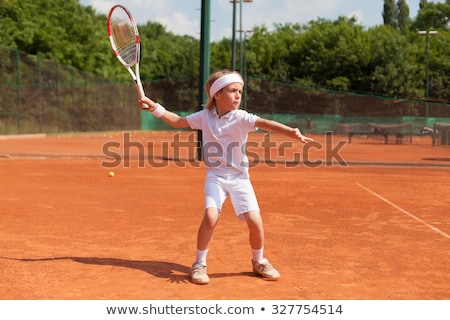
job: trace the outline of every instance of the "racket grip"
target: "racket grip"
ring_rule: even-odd
[[[136,87],[139,98],[141,98],[145,97],[145,93],[143,88],[142,85],[138,84],[136,84]]]

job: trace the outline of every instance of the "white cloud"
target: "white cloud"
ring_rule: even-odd
[[[346,17],[351,18],[355,18],[358,24],[362,24],[364,14],[360,11],[353,11],[346,15]]]
[[[106,14],[109,12],[110,8],[116,4],[115,1],[99,0],[91,0],[93,1],[89,1],[91,6],[98,12],[105,14]]]
[[[179,35],[187,34],[193,36],[199,37],[200,24],[198,20],[194,20],[190,19],[185,13],[181,12],[173,12],[169,16],[165,16],[157,19],[158,22],[163,25],[166,26],[166,30],[171,32],[175,34],[181,34]]]

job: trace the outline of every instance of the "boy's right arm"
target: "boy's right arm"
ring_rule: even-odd
[[[178,115],[172,112],[167,110],[163,110],[162,114],[158,117],[162,120],[171,126],[175,128],[185,128],[189,127],[189,124],[186,118],[187,117],[181,117]],[[152,100],[147,97],[144,97],[139,100],[139,103],[142,110],[146,110],[153,113],[154,112],[159,110],[157,109],[161,107],[160,105],[158,108],[158,104]]]

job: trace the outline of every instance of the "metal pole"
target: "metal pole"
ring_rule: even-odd
[[[426,39],[426,98],[428,101],[429,95],[429,34],[427,30]]]
[[[243,57],[244,61],[243,62],[243,66],[244,66],[241,72],[242,72],[244,79],[245,84],[244,88],[243,99],[243,109],[246,110],[247,108],[247,89],[248,85],[247,80],[247,56],[246,58],[247,50],[247,32],[245,32],[244,35],[244,50]]]
[[[242,74],[243,70],[243,64],[242,57],[243,59],[242,44],[242,9],[242,0],[239,1],[240,5],[240,28],[241,32],[239,33],[240,49],[239,54],[240,52],[240,66],[239,70]]]
[[[21,104],[21,100],[20,95],[21,97],[21,92],[20,87],[21,89],[20,82],[20,66],[19,62],[20,58],[19,51],[15,49],[16,63],[16,67],[15,65],[16,71],[16,75],[17,95],[17,128],[19,135],[21,132]]]
[[[428,31],[419,31],[418,34],[426,37],[426,53],[425,51],[426,59],[426,83],[425,94],[427,100],[429,97],[429,38],[430,34],[432,36],[437,35],[437,31],[430,31],[426,30]]]
[[[426,104],[426,118],[428,118],[429,113],[428,109],[429,99],[429,36],[432,35],[436,35],[438,31],[430,31],[426,30],[428,31],[418,31],[419,35],[426,36],[426,53],[425,51],[426,59],[426,86],[425,90]]]
[[[247,79],[248,81],[247,72],[247,46],[248,42],[247,38],[247,34],[248,34],[254,31],[251,30],[239,30],[240,34],[244,33],[243,50],[242,61],[241,74],[244,79],[244,83],[245,83],[243,91],[242,102],[242,109],[246,111],[247,103],[247,92],[248,84]]]
[[[207,100],[207,96],[204,87],[210,72],[210,0],[202,0],[201,15],[201,37],[200,60],[200,68],[199,72],[200,76],[199,87],[199,110],[203,110],[203,106]],[[197,148],[197,160],[201,161],[202,157],[202,131],[198,129],[197,133],[198,137]]]
[[[236,70],[236,1],[238,0],[234,0],[233,3],[233,11],[232,30],[232,69],[233,71]]]

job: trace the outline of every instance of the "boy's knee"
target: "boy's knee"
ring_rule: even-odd
[[[214,228],[218,221],[220,216],[220,213],[218,209],[216,208],[207,208],[205,211],[205,212],[203,220],[203,224],[206,224],[213,228]]]

